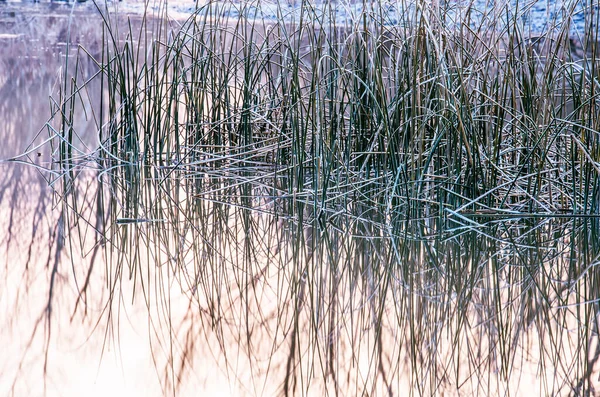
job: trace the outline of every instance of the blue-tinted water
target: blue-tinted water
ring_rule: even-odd
[[[587,30],[599,27],[598,16],[600,0],[540,0],[536,1],[510,0],[499,1],[489,0],[439,0],[440,23],[446,26],[459,25],[469,17],[471,27],[479,30],[517,28],[525,34],[533,34],[558,33],[561,29],[568,28],[571,35],[581,35]],[[237,18],[241,15],[249,19],[261,19],[265,21],[283,19],[299,21],[302,10],[320,15],[324,25],[333,18],[338,25],[363,22],[363,9],[371,17],[379,21],[383,20],[385,25],[401,25],[410,22],[409,18],[414,15],[418,8],[414,1],[393,1],[385,0],[376,2],[355,0],[348,1],[340,0],[335,2],[323,1],[305,1],[297,0],[292,2],[281,2],[273,1],[221,3],[223,7],[216,11],[219,7],[213,1],[210,10],[216,14]],[[423,2],[425,6],[420,8],[427,16],[431,15],[431,0]],[[194,12],[194,6],[187,6],[186,12]]]

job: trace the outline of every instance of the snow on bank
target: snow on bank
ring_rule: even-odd
[[[363,22],[363,12],[371,19],[389,26],[403,25],[409,23],[408,16],[415,15],[417,4],[421,1],[388,0],[363,2],[359,0],[320,1],[305,1],[279,2],[270,0],[248,2],[224,1],[198,3],[187,1],[178,1],[168,2],[168,13],[171,18],[184,19],[196,12],[201,15],[209,14],[215,17],[236,19],[241,17],[251,20],[298,22],[302,13],[308,12],[325,26],[334,20],[337,25],[350,25]],[[565,23],[570,23],[570,35],[583,35],[586,29],[586,19],[595,18],[597,27],[598,13],[600,7],[597,0],[540,0],[534,1],[512,0],[452,0],[446,1],[442,0],[436,5],[427,0],[420,9],[427,15],[431,16],[431,10],[439,9],[440,23],[446,26],[459,26],[469,13],[471,28],[491,28],[502,29],[516,22],[525,34],[541,34],[558,32],[563,28]],[[160,12],[164,3],[149,6],[155,12]]]

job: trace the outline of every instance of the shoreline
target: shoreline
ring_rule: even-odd
[[[464,0],[453,0],[445,7],[436,7],[442,19],[438,23],[448,26],[454,24],[459,28],[465,19],[470,21],[469,27],[483,30],[498,27],[502,30],[508,25],[518,23],[525,36],[538,36],[560,31],[565,20],[570,19],[569,35],[584,35],[587,27],[585,12],[594,13],[597,20],[600,9],[600,4],[592,10],[586,9],[581,3],[585,0],[569,1],[553,0],[551,5],[549,0],[528,1],[521,9],[515,11],[517,0],[509,0],[501,3],[493,9],[487,6],[486,0],[476,0],[469,3]],[[166,2],[167,6],[166,14],[170,19],[178,21],[186,20],[196,14],[203,14],[209,7],[216,11],[209,14],[224,18],[236,19],[242,17],[250,22],[259,21],[277,21],[281,19],[291,23],[298,20],[303,12],[308,11],[325,18],[333,18],[339,25],[351,25],[362,21],[364,5],[362,1],[341,1],[333,3],[319,2],[288,1],[284,4],[271,0],[264,1],[256,0],[247,2],[235,1],[210,1],[202,3],[188,0]],[[398,26],[410,22],[405,16],[415,14],[416,1],[393,1],[385,0],[374,3],[370,3],[366,11],[370,18],[386,26]],[[152,4],[135,1],[98,1],[99,8],[106,6],[109,12],[142,15],[149,13],[154,16],[165,15],[165,1]],[[58,1],[26,2],[22,1],[0,0],[0,5],[17,7],[48,6],[55,9],[95,10],[94,2],[89,0],[72,2]],[[427,14],[431,10],[422,10]]]

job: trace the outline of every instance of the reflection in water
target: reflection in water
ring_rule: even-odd
[[[52,168],[52,148],[45,143],[50,133],[44,126],[52,109],[56,109],[49,97],[58,98],[66,51],[66,41],[81,43],[93,54],[101,42],[101,19],[89,12],[91,7],[77,4],[72,15],[71,5],[55,4],[20,4],[8,3],[0,6],[0,158],[6,160],[27,152],[13,161],[0,164],[3,177],[0,189],[0,257],[2,261],[0,273],[0,339],[3,343],[0,358],[0,395],[28,396],[53,395],[67,396],[121,394],[162,396],[146,337],[148,333],[147,318],[139,312],[139,306],[127,305],[114,320],[97,323],[103,311],[107,292],[104,288],[101,265],[92,269],[92,264],[104,263],[96,236],[90,232],[91,244],[87,246],[74,246],[65,239],[65,231],[74,225],[68,224],[63,212],[65,208],[56,198],[50,185],[56,184],[57,174],[38,171]],[[95,283],[91,283],[83,306],[80,302],[75,313],[78,296],[76,290],[84,285],[88,271]],[[81,126],[87,122],[94,131],[93,115],[83,113],[79,118]],[[88,62],[85,74],[89,77],[96,71],[92,62]],[[23,165],[21,161],[34,164],[40,169]],[[77,21],[68,28],[70,18]],[[86,94],[95,95],[90,86]],[[79,272],[75,280],[73,271]],[[77,47],[71,47],[72,55]]]
[[[502,147],[497,173],[507,210],[492,212],[469,204],[499,205],[479,185],[489,183],[492,177],[468,166],[472,155],[449,140],[435,139],[433,120],[422,129],[433,137],[413,148],[410,137],[395,142],[397,174],[385,171],[388,159],[378,150],[393,141],[393,136],[363,138],[355,131],[370,131],[379,121],[361,106],[344,105],[336,95],[348,100],[350,81],[361,101],[370,95],[352,78],[356,64],[331,62],[331,69],[312,62],[303,44],[326,40],[319,34],[344,35],[343,30],[292,32],[302,56],[295,59],[272,29],[234,30],[228,25],[193,35],[207,20],[190,21],[184,34],[171,37],[182,53],[169,53],[159,46],[135,52],[144,40],[118,42],[114,53],[97,28],[101,20],[86,15],[86,22],[70,30],[70,41],[84,43],[89,55],[73,56],[64,70],[68,30],[63,29],[67,11],[57,7],[55,16],[29,14],[35,24],[7,12],[3,24],[22,36],[6,38],[0,109],[5,141],[1,158],[17,158],[40,167],[26,169],[16,161],[1,164],[7,175],[1,193],[2,248],[7,254],[2,299],[2,337],[13,342],[2,364],[2,389],[16,394],[81,394],[117,392],[138,395],[222,395],[333,394],[340,395],[431,394],[583,394],[598,385],[598,265],[600,254],[595,200],[574,187],[580,169],[561,157],[549,155],[566,183],[522,169],[534,163],[511,167],[525,154]],[[422,171],[417,152],[449,174],[454,156],[465,167],[454,175],[434,175],[412,185]],[[592,217],[537,216],[538,206],[560,216],[567,197],[576,197],[567,204],[588,209]],[[411,47],[399,33],[380,47],[401,61]],[[531,195],[527,182],[556,189],[558,202]],[[334,121],[356,135],[327,135]],[[509,131],[530,120],[507,114]],[[130,63],[138,75],[125,77],[118,67]],[[429,155],[429,143],[439,142],[443,156]],[[256,74],[248,73],[248,58],[260,63]],[[248,45],[247,34],[255,34],[266,42]],[[205,69],[195,70],[189,59],[206,62]],[[331,89],[319,97],[311,84]],[[348,82],[336,91],[330,81]],[[41,92],[57,99],[39,102]],[[130,31],[143,31],[135,18]],[[159,20],[146,25],[160,32]],[[49,110],[52,118],[39,135]],[[310,107],[295,106],[308,97]]]

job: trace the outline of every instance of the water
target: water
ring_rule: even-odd
[[[525,34],[538,35],[560,31],[567,22],[570,35],[583,35],[590,25],[598,26],[598,4],[593,2],[542,0],[525,2],[516,0],[504,1],[477,0],[471,1],[450,1],[439,1],[440,22],[446,26],[460,27],[462,21],[469,13],[472,28],[480,28],[484,31],[488,30],[486,26],[491,26],[495,29],[504,29],[508,25],[519,25]],[[376,3],[356,1],[345,2],[337,1],[330,3],[317,1],[310,4],[310,9],[320,15],[322,21],[333,17],[339,25],[361,23],[364,9],[373,19],[382,20],[389,26],[401,25],[407,23],[407,15],[415,15],[415,3],[399,1],[384,1]],[[301,2],[295,1],[284,3],[261,1],[260,3],[248,2],[238,2],[232,7],[226,3],[221,3],[227,9],[219,15],[235,18],[243,15],[250,20],[274,21],[280,19],[299,22],[301,11]],[[171,8],[176,15],[190,15],[197,9],[195,4],[174,3]],[[220,3],[212,3],[216,10]]]
[[[486,25],[498,29],[503,29],[508,25],[516,23],[527,35],[540,35],[548,33],[558,33],[567,23],[570,35],[581,36],[587,30],[598,26],[599,5],[593,0],[574,1],[566,0],[542,0],[530,1],[508,0],[501,1],[489,0],[441,0],[438,5],[440,22],[447,26],[459,26],[466,15],[470,15],[472,28],[481,28],[486,31]],[[268,0],[257,2],[244,2],[238,1],[231,3],[211,2],[213,10],[223,9],[218,13],[222,17],[238,18],[241,13],[250,20],[257,19],[265,21],[282,19],[288,21],[299,20],[301,9],[301,1],[276,2]],[[338,24],[353,24],[361,21],[363,9],[363,1],[336,1],[329,3],[321,1],[309,2],[311,10],[328,18],[334,16]],[[391,26],[406,23],[406,15],[414,14],[415,4],[410,2],[385,0],[377,3],[366,2],[366,12],[377,20],[383,19],[386,25]],[[142,14],[145,10],[158,16],[165,12],[165,6],[160,3],[151,3],[147,5],[139,1],[111,2],[109,7],[130,14]],[[200,14],[206,6],[204,2],[185,0],[168,2],[168,13],[172,18],[184,19],[193,14],[200,6]],[[88,3],[79,3],[76,8],[95,13],[95,7]],[[20,4],[10,0],[7,4]],[[57,2],[56,7],[64,7]]]
[[[0,357],[0,394],[29,395],[167,395],[181,372],[179,395],[275,395],[287,390],[321,396],[321,386],[344,395],[351,391],[436,393],[433,387],[466,394],[499,394],[508,389],[514,394],[566,394],[598,385],[598,266],[600,255],[597,217],[513,217],[508,219],[484,213],[443,213],[419,196],[411,203],[401,190],[390,195],[377,182],[388,177],[345,168],[328,175],[331,195],[309,189],[322,181],[307,174],[306,190],[298,194],[287,185],[289,176],[264,165],[255,148],[277,152],[271,143],[255,142],[247,158],[224,167],[219,147],[188,148],[190,157],[135,163],[128,155],[111,163],[98,148],[97,127],[101,97],[108,94],[95,82],[87,84],[75,103],[74,129],[77,133],[72,180],[46,170],[58,171],[59,147],[54,132],[60,130],[59,117],[45,126],[51,112],[65,111],[55,102],[74,79],[63,80],[68,41],[80,44],[98,60],[102,57],[100,21],[89,4],[0,4],[0,121],[2,142],[0,158],[20,160],[0,164],[4,175],[0,199],[1,286],[0,337],[7,347]],[[82,56],[77,86],[98,73],[98,64]],[[549,176],[547,184],[559,192],[578,188]],[[338,12],[342,21],[349,21],[361,8],[351,5]],[[558,207],[544,198],[521,195],[515,199]],[[174,12],[190,13],[189,6],[174,4]],[[128,34],[127,20],[120,20],[122,38]],[[141,21],[132,16],[132,31],[138,32]],[[76,46],[69,49],[71,69],[75,62]],[[286,18],[295,18],[297,9],[290,5]],[[133,12],[137,5],[111,4]],[[353,185],[348,182],[365,175],[364,184]],[[435,191],[441,185],[431,180],[426,188]],[[161,29],[151,22],[148,35]],[[518,372],[514,383],[503,380]],[[256,9],[244,8],[252,16]]]
[[[0,136],[3,143],[0,147],[0,159],[11,159],[27,151],[28,156],[17,157],[19,161],[37,165],[40,169],[19,162],[1,163],[2,182],[0,188],[0,339],[3,343],[0,358],[0,395],[29,396],[97,396],[116,395],[163,396],[146,337],[149,333],[143,304],[129,305],[118,322],[136,324],[119,328],[119,335],[113,338],[105,322],[97,324],[105,293],[102,286],[86,297],[88,315],[72,315],[77,296],[73,287],[84,281],[89,264],[95,262],[90,257],[93,247],[84,248],[84,252],[74,247],[61,251],[65,241],[65,224],[51,186],[57,176],[40,170],[52,167],[52,149],[44,143],[49,133],[44,127],[51,109],[51,97],[57,98],[65,59],[69,20],[79,20],[70,30],[70,42],[85,45],[93,54],[101,39],[101,20],[87,8],[82,14],[80,6],[71,15],[71,7],[60,4],[0,3]],[[99,264],[92,278],[102,284],[102,268]],[[58,271],[53,289],[50,289],[50,277],[55,266]],[[83,114],[80,122],[94,126]],[[73,269],[83,272],[75,282]],[[88,73],[95,73],[94,64],[87,66]],[[47,305],[52,291],[54,301],[51,307]]]

